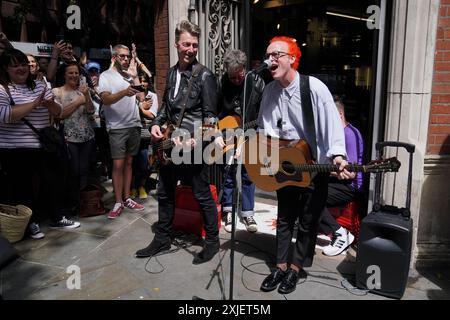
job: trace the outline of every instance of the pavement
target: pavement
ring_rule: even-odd
[[[193,235],[182,235],[178,236],[179,248],[173,245],[169,253],[150,259],[138,259],[133,256],[136,250],[146,247],[154,236],[152,229],[157,220],[157,202],[154,191],[143,203],[147,209],[134,213],[127,208],[117,220],[107,220],[106,215],[80,219],[81,227],[73,230],[54,230],[42,225],[46,238],[39,240],[25,239],[13,245],[20,252],[20,258],[10,264],[0,272],[0,295],[6,300],[190,300],[198,298],[210,300],[229,300],[231,288],[234,300],[274,301],[281,300],[391,300],[385,297],[360,290],[352,287],[356,267],[355,250],[349,249],[346,253],[336,257],[325,257],[317,247],[313,267],[305,269],[309,277],[300,281],[296,291],[288,295],[281,295],[276,291],[265,293],[259,290],[260,284],[269,273],[274,263],[275,245],[275,233],[270,221],[263,214],[275,214],[276,202],[270,194],[257,194],[255,216],[262,231],[252,234],[246,232],[240,222],[237,226],[233,266],[230,262],[231,235],[220,228],[221,251],[209,262],[199,265],[191,264],[195,253],[201,250],[201,241]],[[402,300],[450,299],[450,269],[411,269],[407,288]],[[104,197],[106,207],[111,207],[113,198],[111,185],[106,184],[107,193]],[[81,278],[73,277],[80,271]]]

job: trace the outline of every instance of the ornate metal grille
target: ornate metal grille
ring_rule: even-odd
[[[200,55],[206,65],[217,75],[223,74],[223,57],[227,50],[233,48],[237,48],[240,40],[239,34],[239,11],[240,1],[232,0],[200,0],[198,6],[198,19],[199,25],[204,33],[206,42]]]

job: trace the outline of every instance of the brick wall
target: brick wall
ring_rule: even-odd
[[[154,82],[159,100],[159,105],[161,106],[162,97],[164,92],[165,86],[166,75],[169,68],[169,34],[168,5],[168,0],[159,0],[155,2],[155,23],[154,27],[155,49],[155,54],[156,76]]]
[[[427,153],[431,155],[450,155],[450,0],[441,0],[440,15],[438,24],[435,63],[432,96],[432,100],[429,129]]]

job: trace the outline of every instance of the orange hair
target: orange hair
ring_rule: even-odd
[[[296,70],[298,69],[300,59],[302,54],[300,49],[297,43],[296,39],[284,36],[276,36],[270,40],[270,45],[274,42],[283,42],[287,44],[288,46],[288,53],[293,56],[295,57],[295,61],[292,67]]]

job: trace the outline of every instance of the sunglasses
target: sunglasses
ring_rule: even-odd
[[[128,59],[129,61],[131,59],[131,55],[120,54],[116,55],[121,59],[129,58]]]

